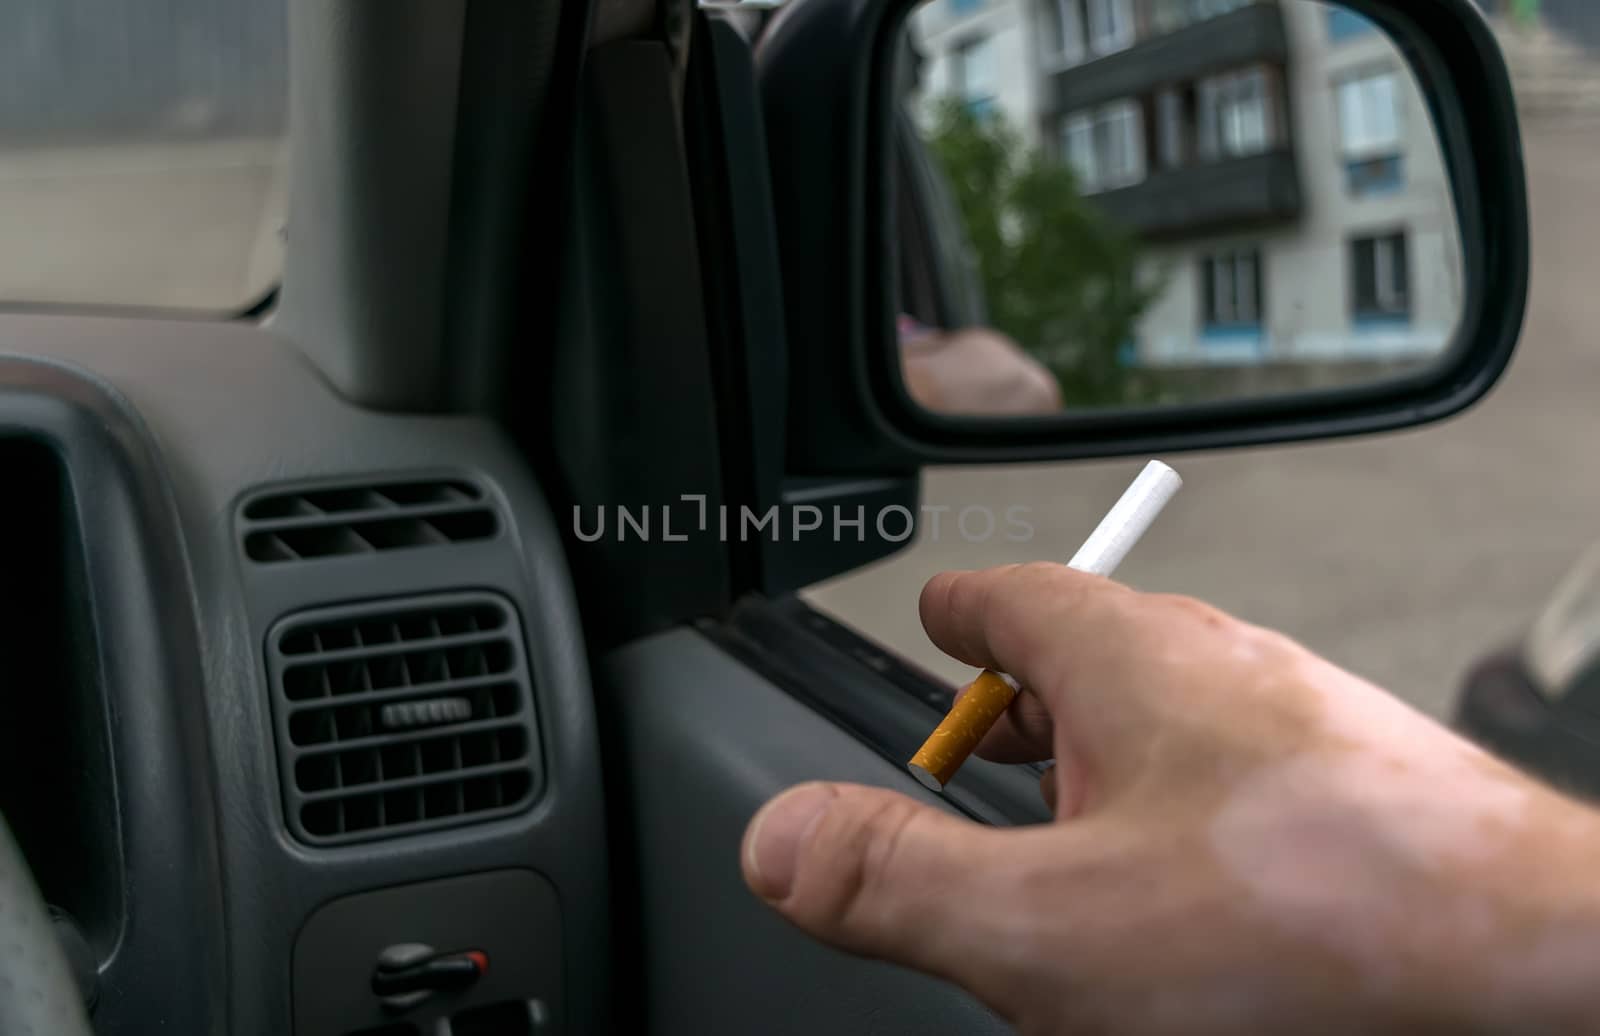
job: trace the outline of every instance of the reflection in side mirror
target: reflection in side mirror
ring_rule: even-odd
[[[1443,359],[1463,311],[1463,260],[1450,184],[1425,101],[1402,55],[1376,26],[1341,6],[1294,0],[930,0],[908,17],[897,78],[896,202],[901,368],[913,401],[942,414],[991,415],[1189,404],[1370,384],[1421,370]]]

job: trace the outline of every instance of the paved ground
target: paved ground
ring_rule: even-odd
[[[1340,444],[1174,457],[1188,486],[1121,573],[1136,586],[1197,594],[1251,620],[1278,627],[1436,714],[1447,710],[1460,678],[1475,656],[1518,635],[1578,553],[1600,538],[1600,210],[1592,202],[1600,176],[1599,124],[1528,130],[1535,269],[1529,320],[1515,366],[1489,400],[1465,416],[1425,430]],[[970,545],[957,535],[919,544],[882,565],[814,590],[813,601],[933,669],[958,678],[965,672],[928,646],[914,615],[917,590],[939,569],[1068,556],[1138,468],[1139,461],[1061,466],[930,472],[924,489],[927,503],[1027,505],[1039,530],[1031,543]]]
[[[212,140],[143,144],[18,149],[0,148],[0,301],[168,307],[206,311],[234,311],[258,301],[275,282],[282,264],[282,227],[286,196],[282,144],[272,140]]]

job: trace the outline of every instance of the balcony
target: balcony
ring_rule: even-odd
[[[1051,74],[1052,110],[1064,114],[1124,97],[1145,95],[1173,83],[1189,82],[1254,62],[1286,62],[1289,51],[1283,13],[1276,3],[1258,3],[1169,33],[1143,39],[1129,49]]]
[[[1168,240],[1223,229],[1232,229],[1295,220],[1303,209],[1300,183],[1292,149],[1285,148],[1260,154],[1158,172],[1136,185],[1096,195],[1091,199],[1108,218],[1147,240]]]

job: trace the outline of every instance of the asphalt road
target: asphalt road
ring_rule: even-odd
[[[1460,418],[1404,434],[1304,447],[1170,457],[1188,485],[1118,575],[1138,587],[1197,595],[1252,621],[1276,627],[1436,715],[1446,713],[1466,669],[1477,656],[1518,636],[1578,555],[1600,537],[1600,211],[1592,200],[1600,178],[1600,124],[1532,127],[1527,132],[1535,262],[1528,322],[1514,367],[1488,400]],[[925,504],[1026,507],[1036,531],[1031,541],[970,543],[947,528],[880,565],[814,589],[810,599],[887,645],[954,680],[969,673],[929,646],[916,618],[916,597],[926,578],[940,569],[1069,556],[1143,462],[931,471],[925,480]]]

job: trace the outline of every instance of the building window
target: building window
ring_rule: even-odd
[[[1348,187],[1351,194],[1358,196],[1386,194],[1402,190],[1405,184],[1404,159],[1398,155],[1388,155],[1365,160],[1347,161],[1346,166]]]
[[[1083,193],[1091,193],[1096,190],[1097,170],[1094,141],[1094,121],[1092,115],[1081,113],[1066,117],[1063,123],[1062,136],[1062,148],[1064,161],[1075,173]]]
[[[1188,161],[1185,95],[1177,90],[1169,89],[1158,94],[1156,103],[1158,160],[1162,168],[1171,169],[1180,167]]]
[[[997,89],[997,71],[993,41],[985,36],[967,41],[956,49],[953,55],[952,66],[954,90],[974,113],[984,117],[993,111]]]
[[[1350,192],[1357,195],[1396,190],[1404,186],[1403,151],[1403,123],[1399,102],[1397,76],[1391,71],[1347,80],[1337,85],[1341,153],[1346,166]]]
[[[1347,80],[1338,85],[1341,144],[1346,159],[1363,158],[1399,152],[1401,144],[1401,118],[1399,109],[1396,76],[1393,72],[1384,72]]]
[[[1087,0],[1087,23],[1091,49],[1097,54],[1110,54],[1130,47],[1134,41],[1134,23],[1131,0]]]
[[[1258,0],[1152,0],[1150,11],[1150,26],[1155,33],[1162,34],[1176,31],[1194,23],[1225,14],[1256,2]]]
[[[1103,108],[1097,126],[1097,151],[1106,158],[1101,173],[1101,181],[1106,189],[1132,185],[1142,181],[1146,174],[1145,138],[1141,107],[1132,100],[1114,103]]]
[[[1261,255],[1259,249],[1245,249],[1216,254],[1202,259],[1202,307],[1205,329],[1214,332],[1259,332],[1261,320],[1263,296]]]
[[[1376,31],[1376,26],[1368,19],[1355,11],[1335,6],[1327,12],[1327,28],[1329,39],[1336,42],[1362,37]]]
[[[1355,239],[1351,242],[1352,317],[1358,322],[1369,321],[1408,321],[1411,313],[1407,240],[1403,232]]]
[[[1143,180],[1147,174],[1142,111],[1137,102],[1129,100],[1112,103],[1092,112],[1081,112],[1067,116],[1062,122],[1062,152],[1065,160],[1077,174],[1082,190],[1087,194],[1130,186]]]
[[[1199,86],[1198,97],[1200,132],[1199,150],[1202,158],[1214,160],[1252,155],[1268,150],[1274,139],[1275,114],[1265,69],[1252,69],[1203,81]]]
[[[1131,0],[1038,0],[1041,14],[1041,56],[1047,65],[1079,64],[1092,53],[1097,56],[1117,52],[1131,47],[1135,40],[1135,22]]]
[[[1081,63],[1086,56],[1083,13],[1083,0],[1039,0],[1042,58],[1047,66],[1060,66]]]
[[[1150,18],[1151,29],[1158,34],[1164,34],[1176,31],[1190,23],[1190,0],[1153,0]]]

